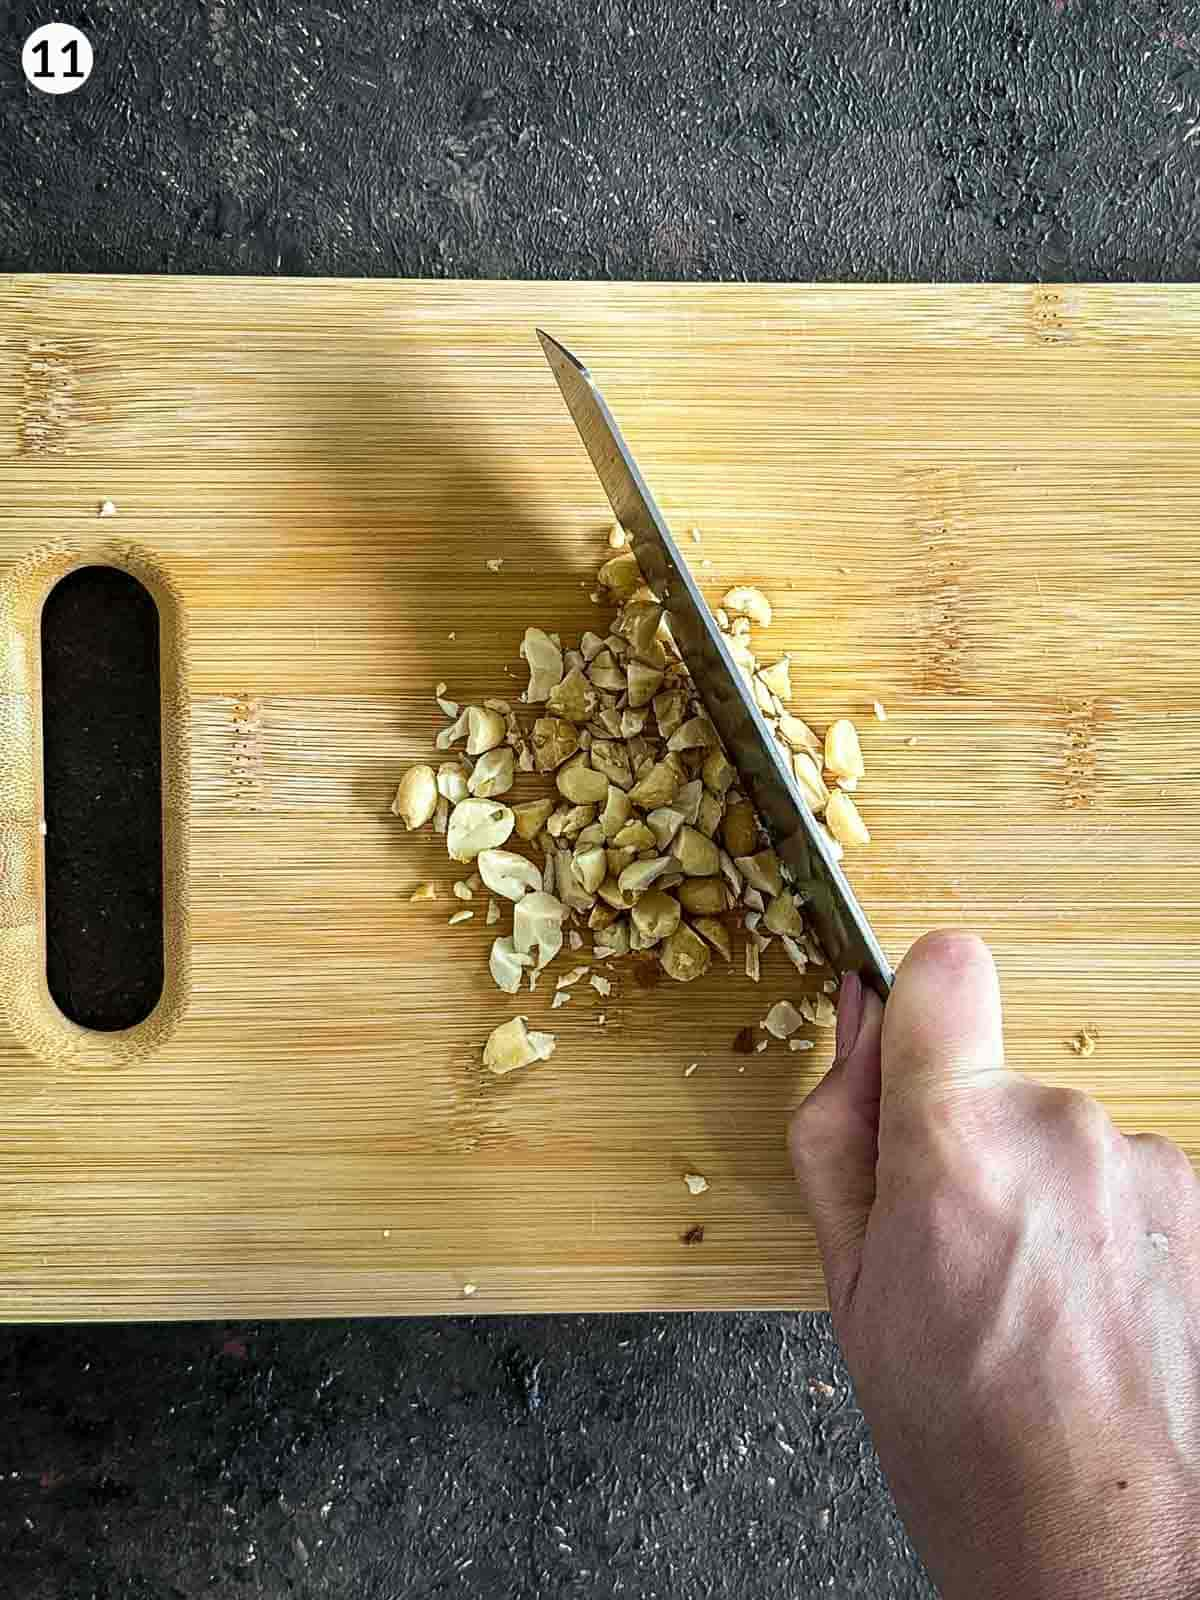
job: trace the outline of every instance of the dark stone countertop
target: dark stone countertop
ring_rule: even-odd
[[[77,95],[38,95],[20,76],[20,43],[49,13],[23,0],[0,7],[0,270],[642,278],[1194,280],[1200,248],[1200,12],[1169,0],[674,0],[294,0],[65,0],[52,14],[85,28],[97,49],[94,77]],[[421,1596],[629,1595],[644,1600],[932,1595],[897,1522],[824,1317],[748,1315],[6,1330],[0,1333],[0,1590],[26,1600],[163,1600],[244,1594],[390,1600]],[[85,933],[63,915],[57,959],[98,1018],[121,985],[90,963]],[[103,863],[88,906],[104,905]]]

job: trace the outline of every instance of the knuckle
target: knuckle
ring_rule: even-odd
[[[1181,1147],[1166,1137],[1155,1133],[1140,1133],[1133,1136],[1137,1145],[1162,1177],[1177,1186],[1189,1189],[1196,1187],[1196,1176],[1191,1160]]]
[[[830,1109],[819,1092],[815,1091],[793,1113],[790,1125],[790,1139],[793,1151],[802,1157],[811,1157],[825,1148],[835,1139],[836,1127]]]
[[[794,1157],[798,1160],[807,1158],[811,1153],[816,1138],[815,1125],[816,1121],[811,1096],[793,1112],[789,1125],[789,1141]]]
[[[1063,1133],[1078,1143],[1093,1149],[1103,1148],[1109,1144],[1114,1132],[1113,1125],[1107,1113],[1097,1100],[1082,1091],[1070,1088],[1051,1088],[1046,1091],[1047,1099],[1044,1110]]]

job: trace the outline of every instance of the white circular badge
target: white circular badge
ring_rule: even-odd
[[[44,93],[59,95],[74,92],[86,82],[93,69],[93,51],[90,41],[80,29],[61,23],[48,23],[38,28],[26,39],[22,52],[22,66],[26,78],[33,87]]]

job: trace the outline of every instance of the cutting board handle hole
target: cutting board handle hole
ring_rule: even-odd
[[[46,977],[52,998],[70,1022],[103,1032],[128,1029],[147,1018],[161,999],[164,981],[160,620],[155,601],[135,575],[109,566],[91,565],[70,572],[48,593],[42,610],[41,637],[45,875]]]
[[[191,748],[187,611],[170,572],[153,551],[120,536],[49,540],[0,570],[0,1022],[34,1058],[65,1069],[108,1072],[163,1053],[186,1014],[190,989],[190,867]]]

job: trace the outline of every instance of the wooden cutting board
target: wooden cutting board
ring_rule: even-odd
[[[10,278],[0,281],[0,545],[3,645],[0,1128],[0,1314],[10,1320],[820,1305],[823,1291],[814,1245],[787,1172],[783,1126],[831,1053],[735,1055],[733,1036],[797,986],[775,951],[758,986],[728,974],[642,993],[624,976],[608,1003],[583,990],[549,1022],[549,991],[519,1005],[560,1039],[552,1061],[499,1082],[480,1070],[482,1038],[515,1007],[487,979],[483,920],[448,928],[455,901],[409,905],[417,881],[454,879],[435,835],[406,836],[387,809],[400,770],[432,751],[437,680],[457,699],[516,694],[517,642],[529,622],[577,635],[599,615],[589,598],[608,510],[533,337],[540,322],[592,365],[670,520],[704,532],[693,553],[711,596],[738,580],[758,582],[777,603],[769,646],[792,653],[797,708],[819,725],[844,712],[859,719],[870,773],[859,798],[876,840],[850,871],[893,959],[929,925],[973,925],[993,943],[1003,978],[1011,1059],[1045,1078],[1095,1090],[1124,1127],[1160,1130],[1200,1155],[1200,669],[1196,641],[1200,588],[1200,290],[1175,288],[846,288]],[[84,1034],[55,1012],[42,980],[37,608],[60,573],[94,560],[130,567],[159,600],[164,638],[168,987],[156,1016],[125,1036]],[[1068,1049],[1084,1023],[1099,1036],[1090,1060]],[[711,1191],[691,1199],[683,1172],[705,1173]]]

